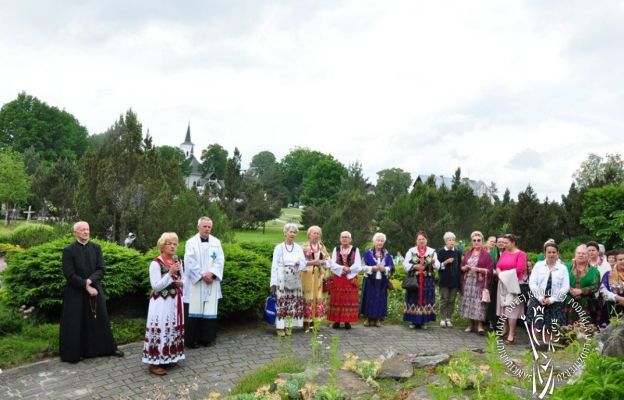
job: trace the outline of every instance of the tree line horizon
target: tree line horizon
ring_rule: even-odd
[[[624,234],[620,228],[624,223],[624,164],[620,154],[588,155],[575,172],[569,191],[558,200],[540,200],[530,184],[513,199],[507,188],[501,197],[494,181],[489,186],[491,196],[478,197],[462,180],[460,167],[455,170],[451,186],[436,187],[433,174],[424,182],[414,181],[410,173],[393,167],[378,171],[374,194],[359,162],[345,166],[332,155],[297,146],[278,161],[271,151],[262,151],[254,155],[246,172],[241,169],[241,153],[236,147],[231,155],[217,142],[202,150],[200,170],[205,175],[213,171],[226,183],[223,188],[207,185],[203,191],[186,187],[184,179],[190,172],[190,164],[181,149],[170,146],[155,146],[148,131],[145,135],[138,117],[130,108],[102,134],[90,135],[74,116],[23,92],[16,99],[3,105],[0,111],[0,199],[5,208],[30,205],[42,215],[66,221],[78,219],[89,221],[93,230],[119,243],[128,232],[136,233],[138,247],[151,247],[162,231],[174,231],[183,236],[193,232],[197,216],[207,214],[215,220],[215,233],[224,235],[227,241],[230,229],[257,229],[280,215],[281,208],[294,203],[305,205],[302,215],[302,225],[322,225],[326,242],[343,230],[351,230],[356,244],[364,244],[376,230],[388,234],[388,246],[403,250],[411,245],[416,231],[425,230],[434,244],[441,244],[443,232],[452,231],[460,238],[467,238],[474,229],[490,236],[513,232],[518,235],[525,249],[538,251],[545,240],[552,237],[555,241],[596,239],[610,248],[624,246]]]

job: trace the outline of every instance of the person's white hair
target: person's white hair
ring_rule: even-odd
[[[602,244],[598,244],[599,248],[599,254],[600,256],[604,256],[605,254],[605,250],[606,252],[605,246]]]
[[[352,238],[352,236],[350,232],[348,231],[344,231],[340,233],[341,238],[343,235],[347,235],[350,238]]]
[[[483,234],[479,231],[473,231],[470,236],[471,238],[471,239],[475,237],[480,237],[482,239],[484,238]]]
[[[452,232],[446,232],[443,237],[444,242],[445,242],[450,239],[456,239],[456,235]]]
[[[202,225],[200,224],[204,221],[213,222],[212,219],[206,216],[203,216],[199,218],[197,222],[197,226]]]
[[[374,243],[377,239],[381,238],[383,241],[384,243],[386,240],[386,235],[384,233],[378,232],[373,235],[372,240]]]
[[[293,229],[297,234],[299,231],[298,227],[296,224],[292,223],[287,223],[284,225],[283,232],[285,235],[289,230]]]
[[[74,223],[73,227],[73,231],[76,232],[81,225],[87,225],[88,227],[88,223],[85,221],[79,221],[75,223]]]

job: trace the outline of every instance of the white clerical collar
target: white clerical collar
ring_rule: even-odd
[[[86,246],[89,242],[89,240],[84,241],[84,242],[80,240],[77,239],[77,242],[84,246],[85,244]]]
[[[454,251],[454,247],[449,249],[449,248],[445,246],[444,249],[447,251]]]

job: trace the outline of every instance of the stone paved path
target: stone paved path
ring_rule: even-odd
[[[133,343],[121,347],[126,353],[125,358],[106,357],[86,360],[76,364],[63,363],[57,358],[5,371],[0,376],[0,399],[156,399],[179,398],[201,399],[213,392],[227,393],[241,375],[279,356],[278,341],[274,331],[265,326],[247,325],[248,326],[220,330],[217,345],[209,348],[191,349],[186,352],[187,359],[165,377],[157,377],[149,374],[145,365],[141,363],[142,342]],[[434,327],[424,331],[409,329],[404,325],[365,328],[357,323],[351,331],[335,330],[325,326],[319,331],[323,352],[327,357],[332,335],[340,336],[340,353],[351,352],[363,358],[372,359],[392,353],[452,352],[462,348],[485,348],[485,338],[465,333],[459,328],[446,329]],[[293,353],[307,357],[310,353],[310,334],[295,331],[290,344]],[[282,348],[289,345],[282,342]]]

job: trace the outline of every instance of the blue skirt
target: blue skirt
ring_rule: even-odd
[[[360,314],[369,319],[379,319],[387,316],[387,301],[388,279],[385,275],[380,279],[375,279],[375,272],[371,275],[364,278],[362,286],[362,297],[360,305]]]

